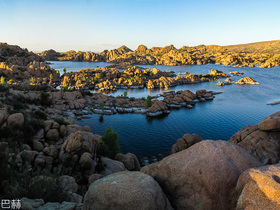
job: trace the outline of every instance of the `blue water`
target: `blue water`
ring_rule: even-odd
[[[69,72],[74,72],[78,70],[90,68],[88,69],[94,69],[100,67],[105,67],[112,64],[113,63],[101,62],[87,62],[69,61],[46,61],[52,64],[49,65],[54,69],[59,71],[61,75],[65,72],[63,72],[63,68],[66,68],[66,71]]]
[[[267,103],[280,100],[280,81],[280,67],[268,69],[243,67],[245,68],[230,67],[211,64],[206,65],[184,66],[150,66],[146,65],[142,67],[155,68],[168,71],[171,70],[177,73],[187,72],[199,74],[204,74],[213,69],[217,69],[227,73],[236,70],[245,74],[240,77],[232,75],[231,79],[237,80],[243,77],[248,76],[254,78],[261,85],[230,85],[221,87],[216,85],[218,82],[212,82],[184,85],[168,88],[173,90],[188,89],[194,92],[199,89],[203,89],[224,92],[216,96],[216,98],[212,101],[196,104],[193,109],[188,109],[172,110],[170,114],[161,118],[151,119],[139,114],[118,114],[111,116],[104,116],[104,121],[100,124],[98,115],[93,114],[90,119],[86,119],[77,123],[81,125],[90,125],[94,133],[104,135],[107,128],[112,127],[114,131],[119,134],[119,142],[123,153],[130,152],[136,154],[139,158],[159,154],[168,155],[171,147],[176,141],[186,133],[196,133],[201,135],[203,139],[222,140],[229,140],[232,135],[245,126],[257,124],[267,116],[277,111],[280,111],[280,105],[268,106]],[[153,90],[144,89],[140,90],[133,89],[128,91],[128,97],[145,97],[149,94],[156,95],[164,90],[157,89]],[[119,90],[110,94],[115,96],[122,94],[125,90]],[[84,63],[80,62],[82,68]]]

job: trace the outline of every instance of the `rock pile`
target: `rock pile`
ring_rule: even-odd
[[[229,141],[234,143],[242,147],[259,160],[265,164],[277,164],[280,160],[280,153],[279,155],[280,147],[280,112],[276,112],[266,118],[257,125],[250,125],[243,128],[231,137]]]

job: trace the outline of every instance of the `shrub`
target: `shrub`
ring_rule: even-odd
[[[63,89],[63,91],[67,91],[68,89],[68,84],[64,84]]]
[[[49,93],[45,92],[42,91],[40,94],[40,104],[43,106],[49,106],[53,103],[52,102],[49,96],[50,96]]]
[[[102,142],[105,149],[105,154],[109,156],[110,158],[114,158],[116,154],[120,152],[120,147],[118,141],[118,134],[113,131],[111,127],[107,129],[106,132],[105,136],[102,137]]]
[[[103,101],[99,103],[99,107],[103,110],[104,110],[105,104]]]
[[[127,91],[124,91],[123,96],[124,94],[125,99],[126,98],[128,94]]]
[[[3,76],[1,76],[1,80],[0,83],[3,84],[5,83],[5,77]]]
[[[11,79],[6,83],[11,84],[14,82],[12,79]]]
[[[152,98],[149,94],[146,99],[145,104],[147,107],[151,107],[152,105]]]
[[[35,111],[35,113],[33,115],[34,118],[39,119],[46,120],[47,118],[47,114],[46,113],[39,110]]]
[[[0,85],[0,92],[5,92],[9,90],[9,88],[3,85]]]
[[[58,123],[60,125],[69,125],[69,123],[64,120],[66,119],[62,118],[55,118],[54,121]]]

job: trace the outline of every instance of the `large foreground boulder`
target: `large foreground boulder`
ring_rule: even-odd
[[[269,165],[258,168],[254,168],[246,170],[239,178],[238,182],[236,187],[237,195],[240,195],[237,204],[237,209],[265,209],[269,210],[274,208],[275,210],[280,209],[280,164],[276,165]]]
[[[242,147],[255,157],[264,164],[277,164],[280,160],[280,152],[279,154],[280,148],[280,112],[276,112],[266,118],[257,125],[251,125],[244,127],[239,131],[233,135],[229,141]]]
[[[262,121],[258,124],[259,129],[263,131],[280,131],[280,111],[278,112],[277,112],[267,117]]]
[[[205,140],[195,144],[189,148],[180,152],[170,155],[159,162],[142,168],[141,172],[151,175],[160,185],[165,193],[169,198],[174,208],[179,209],[205,209],[209,210],[226,209],[230,209],[234,207],[232,203],[231,196],[239,176],[242,172],[252,167],[261,166],[261,163],[243,149],[229,142],[221,141]]]
[[[106,210],[110,209],[119,210],[132,210],[152,209],[159,210],[172,209],[171,205],[160,187],[156,181],[151,177],[145,174],[138,172],[118,172],[120,173],[115,173],[103,178],[96,181],[91,184],[84,198],[84,210],[92,210],[90,209],[98,210]]]

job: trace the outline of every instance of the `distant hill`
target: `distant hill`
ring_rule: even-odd
[[[144,45],[139,45],[137,49],[133,51],[124,45],[119,48],[108,51],[107,49],[98,54],[90,52],[82,52],[70,51],[63,53],[59,53],[52,50],[45,51],[37,55],[41,56],[43,60],[78,61],[87,61],[98,62],[102,61],[116,63],[120,64],[123,67],[137,64],[160,65],[173,65],[177,66],[182,65],[201,65],[209,63],[220,64],[220,65],[242,67],[253,67],[258,66],[264,68],[270,68],[276,66],[280,66],[280,40],[269,41],[246,44],[222,46],[214,45],[200,45],[193,47],[184,46],[181,48],[177,49],[172,45],[164,47],[153,47],[149,49]]]
[[[276,54],[280,54],[280,40],[276,40],[274,41],[266,41],[253,43],[233,45],[223,46],[230,51],[238,53],[265,53]]]

